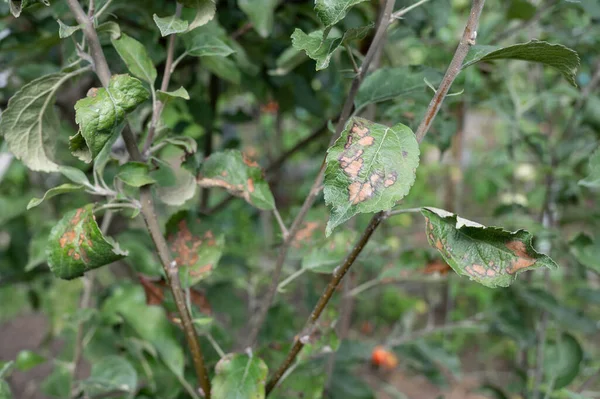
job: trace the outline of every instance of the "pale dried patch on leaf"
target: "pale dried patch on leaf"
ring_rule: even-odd
[[[297,248],[300,248],[301,244],[309,241],[320,226],[319,222],[312,221],[308,221],[304,223],[302,228],[298,231],[294,240],[293,241],[292,245]]]
[[[517,258],[511,262],[511,266],[506,269],[506,273],[513,274],[522,269],[527,268],[535,264],[536,260],[529,255],[526,250],[525,244],[523,242],[514,240],[507,243],[506,246]]]

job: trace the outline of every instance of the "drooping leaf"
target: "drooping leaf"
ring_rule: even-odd
[[[124,358],[120,356],[113,355],[102,358],[100,361],[92,364],[91,376],[81,383],[83,390],[87,396],[92,397],[102,395],[111,392],[121,392],[124,394],[132,394],[137,389],[137,373],[134,367]]]
[[[165,104],[172,99],[177,98],[181,98],[186,100],[190,99],[189,95],[187,91],[184,87],[180,87],[180,88],[174,91],[167,92],[159,90],[157,92],[157,98]]]
[[[355,100],[355,108],[359,110],[370,104],[388,100],[419,90],[423,90],[427,87],[424,79],[427,79],[432,85],[437,86],[441,81],[442,75],[436,71],[429,69],[417,69],[409,67],[397,67],[395,68],[381,68],[368,75],[364,80],[360,87]]]
[[[212,382],[212,397],[215,399],[265,399],[265,387],[268,369],[263,360],[255,356],[249,356],[245,354],[229,354],[219,360],[215,368],[215,376]]]
[[[327,68],[329,65],[331,57],[342,42],[342,37],[323,39],[323,30],[315,31],[308,34],[304,33],[301,29],[296,28],[291,37],[293,47],[299,50],[303,50],[310,58],[316,61],[316,70],[321,70]]]
[[[118,39],[121,35],[121,31],[120,26],[116,23],[112,21],[108,21],[99,25],[96,29],[98,34],[107,33],[109,34],[111,39]]]
[[[189,25],[188,31],[191,31],[206,24],[211,21],[214,17],[216,13],[216,7],[215,0],[195,0],[189,3],[194,3],[193,8],[196,8],[196,14],[193,21]]]
[[[59,171],[64,176],[72,182],[79,185],[88,186],[92,186],[88,179],[84,172],[79,169],[73,167],[67,166],[60,166]]]
[[[164,17],[159,17],[155,14],[153,14],[153,18],[163,37],[173,34],[180,33],[187,31],[189,24],[188,22],[179,18],[175,15]]]
[[[147,306],[145,293],[142,286],[119,286],[108,300],[103,303],[102,315],[111,319],[121,318],[130,326],[141,339],[150,343],[162,360],[175,375],[183,376],[185,357],[175,328],[169,320],[162,307],[154,306]]]
[[[136,187],[143,187],[141,186],[152,184],[157,181],[151,177],[149,173],[149,167],[146,163],[130,161],[120,166],[116,176],[125,183],[131,186]]]
[[[198,57],[211,56],[218,56],[225,57],[235,52],[227,44],[212,33],[197,29],[183,35],[182,35],[186,48],[187,54]]]
[[[156,80],[157,72],[150,58],[144,45],[135,39],[123,33],[122,33],[118,39],[112,39],[111,41],[114,47],[122,59],[125,63],[131,74],[148,83],[152,86]]]
[[[315,0],[315,10],[318,17],[326,27],[334,25],[345,17],[349,9],[355,5],[367,0]]]
[[[44,4],[46,6],[50,6],[49,0],[6,0],[9,4],[9,8],[14,17],[17,18],[19,17],[23,9],[27,8],[38,3]]]
[[[162,202],[168,205],[175,206],[183,205],[185,202],[193,197],[196,191],[196,184],[195,177],[186,169],[181,167],[171,168],[167,166],[168,170],[170,170],[174,179],[169,179],[168,185],[161,181],[154,175],[150,175],[156,179],[159,184],[156,191],[157,195]]]
[[[599,273],[600,273],[600,246],[596,240],[594,240],[586,234],[580,233],[576,238],[569,243],[571,252],[581,264]]]
[[[190,215],[185,212],[181,212],[174,215],[167,224],[167,234],[169,247],[179,270],[180,278],[182,285],[186,288],[193,286],[210,275],[217,266],[224,249],[224,235],[215,233],[213,229],[199,219]]]
[[[229,58],[225,58],[221,56],[203,56],[202,59],[202,65],[208,70],[222,79],[230,82],[236,85],[240,83],[241,79],[241,72],[234,61]]]
[[[589,172],[588,176],[584,179],[581,180],[577,183],[583,186],[591,188],[596,188],[600,187],[600,147],[594,151],[594,153],[590,156],[589,163]]]
[[[59,25],[59,35],[60,39],[69,37],[74,33],[81,29],[80,25],[73,26],[69,26],[65,24],[59,19],[57,21]]]
[[[83,189],[85,187],[82,185],[76,185],[68,183],[55,187],[51,188],[46,192],[42,198],[32,198],[29,202],[27,206],[28,210],[37,206],[45,200],[61,194],[78,191]]]
[[[105,237],[100,230],[95,220],[92,209],[94,205],[90,204],[83,207],[66,213],[52,230],[48,238],[47,247],[48,265],[55,276],[65,279],[71,279],[82,276],[86,272],[121,259],[128,254],[119,249],[118,245]]]
[[[265,38],[270,35],[273,27],[275,9],[279,1],[277,0],[238,0],[238,6],[247,16],[254,29],[258,32],[261,37]]]
[[[76,116],[76,121],[80,129],[78,133],[70,138],[70,147],[73,154],[83,161],[88,163],[97,156],[111,138],[119,131],[119,127],[125,119],[126,115],[149,97],[149,93],[140,81],[128,75],[114,75],[111,79],[108,88],[91,88],[86,98],[80,100],[75,104]]]
[[[551,258],[546,255],[538,253],[532,246],[532,235],[523,229],[513,233],[497,227],[487,227],[459,217],[444,210],[428,207],[421,210],[426,222],[426,231],[429,243],[441,254],[444,259],[458,274],[466,276],[488,287],[507,287],[516,279],[517,275],[525,271],[545,267],[553,270],[558,267]]]
[[[223,152],[215,153],[205,160],[200,171],[198,182],[201,187],[220,187],[224,188],[231,194],[243,198],[249,203],[261,209],[268,210],[274,209],[274,199],[268,184],[264,179],[262,170],[257,163],[246,158],[240,151],[234,150],[228,150]]]
[[[416,169],[419,163],[419,148],[413,132],[407,126],[400,124],[390,127],[378,124],[362,118],[353,117],[347,123],[340,137],[328,151],[324,185],[325,202],[332,207],[325,235],[329,236],[334,228],[359,213],[368,213],[391,209],[393,205],[407,194],[415,179]]]
[[[351,28],[346,31],[343,36],[343,42],[346,43],[356,40],[361,40],[367,37],[370,31],[374,28],[375,24],[371,22],[371,24],[354,28]]]
[[[58,171],[59,167],[53,160],[54,144],[59,134],[59,122],[53,107],[56,92],[62,84],[85,70],[78,70],[67,74],[59,73],[44,76],[25,85],[9,100],[8,105],[0,120],[0,135],[4,136],[11,152],[31,170],[49,172]]]
[[[580,65],[580,60],[578,55],[575,51],[560,44],[553,44],[543,41],[533,40],[529,42],[516,44],[502,48],[498,46],[481,46],[477,45],[472,47],[462,67],[463,69],[476,63],[482,61],[491,61],[499,59],[513,59],[541,63],[551,67],[559,71],[570,84],[577,87],[575,80],[575,74]]]
[[[581,362],[583,361],[583,350],[576,338],[572,335],[567,333],[563,333],[558,340],[552,340],[544,346],[544,373],[547,381],[554,380],[554,389],[560,389],[565,387],[571,383],[579,374]]]

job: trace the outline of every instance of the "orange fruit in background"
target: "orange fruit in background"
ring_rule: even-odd
[[[395,354],[382,346],[376,346],[373,350],[371,356],[371,361],[373,365],[381,368],[387,370],[391,370],[396,368],[398,364],[398,360]]]

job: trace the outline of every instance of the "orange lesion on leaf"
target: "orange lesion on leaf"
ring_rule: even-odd
[[[228,176],[228,172],[224,170],[221,172],[221,176],[223,177],[227,177]]]
[[[247,181],[248,192],[251,193],[253,193],[255,189],[254,185],[254,181],[250,178],[248,178]]]
[[[518,240],[514,240],[507,243],[505,245],[517,258],[511,261],[511,266],[506,268],[506,273],[513,274],[522,269],[527,268],[535,264],[537,261],[528,254],[524,243]]]
[[[190,270],[190,276],[195,277],[199,277],[203,276],[207,274],[213,269],[213,265],[211,264],[207,264],[195,270]]]
[[[292,244],[295,248],[299,248],[303,242],[305,242],[311,239],[314,233],[320,226],[319,222],[312,221],[308,221],[304,223],[302,228],[298,231]]]
[[[243,154],[242,152],[243,161],[247,166],[252,167],[259,167],[259,165],[256,161],[252,160],[248,154],[244,152]]]
[[[175,260],[179,266],[194,266],[199,260],[198,250],[202,244],[203,241],[198,237],[193,235],[188,228],[186,220],[181,220],[178,225],[178,231],[169,237],[170,247],[175,256]]]
[[[370,183],[366,182],[367,183],[362,183],[355,181],[350,184],[349,189],[349,200],[355,205],[368,199],[372,196],[373,192],[373,187]]]

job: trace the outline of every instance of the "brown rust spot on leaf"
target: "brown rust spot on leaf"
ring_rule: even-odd
[[[226,177],[228,176],[228,172],[224,170],[224,171],[221,172],[221,176]]]
[[[175,260],[178,266],[193,266],[199,261],[198,250],[202,244],[202,241],[199,237],[193,236],[188,227],[186,220],[181,220],[178,225],[178,231],[169,237],[170,247],[175,256]]]
[[[72,230],[67,230],[61,237],[59,241],[61,248],[63,248],[68,244],[73,244],[75,240],[76,236],[76,233]]]
[[[440,239],[437,239],[437,241],[435,243],[436,248],[441,251],[445,248],[444,247]]]
[[[529,255],[526,250],[525,244],[523,242],[516,240],[506,243],[505,246],[518,257],[511,261],[511,266],[506,268],[506,273],[513,274],[522,269],[527,268],[535,264],[536,260]]]
[[[349,200],[355,205],[368,199],[372,196],[373,192],[373,186],[369,183],[362,183],[355,181],[349,185]]]
[[[213,266],[212,264],[208,264],[206,265],[205,265],[196,270],[191,270],[189,274],[193,277],[200,277],[208,273],[212,270]]]
[[[255,189],[253,180],[250,178],[248,178],[247,181],[248,192],[251,193],[253,193]]]
[[[374,137],[372,136],[368,136],[361,138],[358,142],[359,145],[364,146],[369,146],[373,145],[374,141]]]
[[[246,153],[244,153],[242,154],[243,158],[243,161],[247,166],[252,167],[259,167],[259,164],[255,161],[250,158]]]
[[[87,97],[92,97],[92,98],[96,97],[98,92],[98,88],[97,88],[93,87],[95,88],[90,88],[87,93]]]
[[[307,221],[301,229],[297,233],[293,242],[293,247],[299,248],[302,242],[310,240],[314,233],[319,227],[319,222]]]

